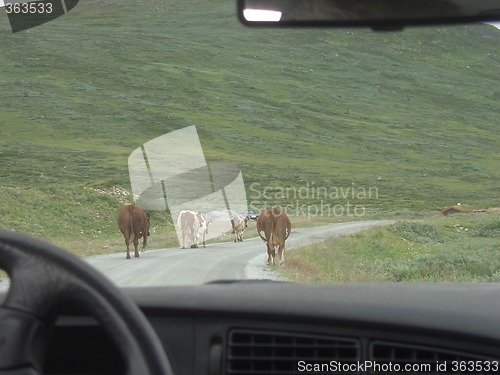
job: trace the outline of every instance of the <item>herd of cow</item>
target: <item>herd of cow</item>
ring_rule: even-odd
[[[256,225],[258,235],[266,243],[268,258],[268,264],[275,264],[276,248],[278,252],[279,264],[283,264],[285,251],[285,240],[289,237],[291,230],[291,223],[285,212],[276,208],[262,210],[258,218]],[[137,205],[125,204],[120,208],[117,220],[117,224],[125,239],[126,249],[126,258],[130,260],[130,242],[134,244],[135,257],[139,257],[139,239],[143,237],[143,246],[141,252],[144,252],[147,245],[147,240],[150,235],[150,215]],[[176,224],[182,234],[182,248],[198,248],[201,242],[206,248],[206,238],[211,221],[202,213],[183,209],[178,216]],[[242,242],[244,232],[248,225],[249,218],[231,212],[229,217],[235,242]]]

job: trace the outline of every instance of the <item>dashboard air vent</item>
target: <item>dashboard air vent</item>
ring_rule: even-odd
[[[287,333],[281,332],[245,330],[232,330],[229,335],[227,352],[226,375],[238,375],[242,374],[251,375],[266,374],[264,375],[281,374],[285,375],[294,374],[303,374],[305,369],[300,367],[300,363],[304,364],[327,364],[331,361],[338,361],[344,363],[354,363],[360,360],[360,344],[358,340],[328,336]]]

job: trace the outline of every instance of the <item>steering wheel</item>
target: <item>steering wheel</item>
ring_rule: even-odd
[[[48,243],[14,232],[0,230],[0,267],[9,274],[11,284],[7,295],[0,309],[0,375],[42,375],[45,350],[57,308],[64,304],[71,304],[97,319],[115,345],[125,362],[126,375],[172,375],[173,371],[160,341],[151,326],[138,307],[104,276],[76,257]]]

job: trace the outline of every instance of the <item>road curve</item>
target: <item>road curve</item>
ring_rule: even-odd
[[[201,284],[217,280],[242,279],[269,279],[280,280],[279,276],[266,264],[267,256],[265,245],[261,239],[257,237],[238,243],[233,242],[210,244],[206,248],[192,249],[183,249],[177,248],[171,249],[149,250],[140,254],[140,258],[125,259],[125,252],[106,255],[99,255],[86,258],[88,263],[103,273],[120,287],[127,287]],[[391,220],[375,220],[334,224],[318,227],[293,229],[286,243],[287,252],[300,246],[319,241],[330,237],[348,234],[375,226],[391,224]]]

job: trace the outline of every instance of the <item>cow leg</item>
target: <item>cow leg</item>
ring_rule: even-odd
[[[129,247],[130,243],[129,239],[125,239],[126,249],[127,247],[126,255],[126,259],[130,259],[130,252]]]
[[[141,250],[141,252],[145,252],[145,248],[147,247],[147,237],[149,236],[145,235],[144,234],[143,242],[143,246]]]
[[[134,237],[133,245],[134,244],[135,253],[135,257],[139,257],[139,253],[138,249],[139,243],[138,237],[137,235],[135,239]]]
[[[278,252],[279,261],[279,265],[282,265],[284,263],[285,257],[285,248],[284,243],[283,245],[279,245]]]
[[[268,250],[268,264],[275,264],[275,250],[273,245],[269,243],[267,244]]]

